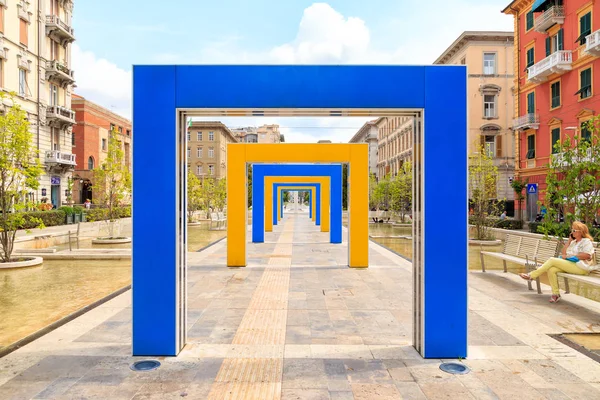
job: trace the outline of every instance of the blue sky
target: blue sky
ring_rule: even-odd
[[[211,1],[173,0],[169,2],[150,0],[104,0],[75,2],[73,22],[77,39],[73,51],[73,63],[77,80],[76,92],[129,118],[131,111],[131,65],[136,64],[284,63],[289,64],[351,63],[370,64],[431,64],[464,30],[512,30],[512,18],[499,13],[508,4],[509,0],[430,0],[426,2],[411,2],[399,0],[334,0],[323,2],[296,0]],[[313,134],[301,140],[311,140],[328,134],[315,129]],[[293,139],[293,132],[288,132],[288,140]]]

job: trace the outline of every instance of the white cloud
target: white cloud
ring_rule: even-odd
[[[91,51],[83,51],[76,43],[72,47],[72,60],[75,73],[77,87],[74,92],[110,110],[127,118],[131,118],[132,80],[132,72],[121,69],[115,64],[105,59],[99,58]]]

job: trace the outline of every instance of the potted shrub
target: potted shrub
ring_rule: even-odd
[[[61,210],[66,213],[66,224],[72,224],[73,222],[73,217],[74,211],[72,207],[68,206],[62,206],[58,209]]]
[[[83,218],[83,208],[79,206],[75,206],[73,207],[74,215],[74,223],[82,222]]]

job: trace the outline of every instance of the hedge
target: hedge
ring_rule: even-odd
[[[32,229],[38,227],[38,222],[31,219],[40,219],[46,227],[53,226],[64,225],[66,216],[65,212],[61,210],[53,210],[49,211],[38,211],[22,213],[26,222],[19,227],[22,229]]]
[[[570,234],[571,228],[570,224],[565,223],[552,222],[547,228],[549,232],[543,232],[542,229],[543,229],[542,222],[529,222],[529,228],[530,232],[535,233],[542,234],[546,233],[550,236],[554,236],[566,238]],[[600,241],[600,229],[588,226],[590,233],[594,239],[594,241]]]
[[[523,228],[523,221],[511,219],[507,219],[501,220],[497,218],[488,218],[486,222],[489,227],[491,227],[512,230],[519,230]],[[469,217],[469,224],[475,225],[475,217]]]
[[[108,219],[108,208],[95,208],[87,211],[86,214],[86,219],[88,222],[92,222],[104,220]],[[119,218],[124,218],[131,217],[131,206],[124,207],[118,207],[116,210],[118,214]]]

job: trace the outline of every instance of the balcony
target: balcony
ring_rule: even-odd
[[[62,128],[76,124],[75,115],[75,111],[61,106],[50,106],[47,108],[46,117],[47,121],[50,126]]]
[[[565,20],[564,6],[552,6],[535,18],[534,25],[534,30],[541,33],[546,33],[547,29],[556,24],[563,24]]]
[[[72,43],[75,39],[74,33],[74,29],[61,20],[58,16],[54,15],[46,15],[46,34],[51,38],[59,42],[63,46],[69,43]]]
[[[592,55],[596,56],[600,56],[600,30],[598,30],[587,36],[586,37],[586,45],[585,52]]]
[[[537,114],[530,113],[522,116],[513,120],[513,129],[516,130],[539,129],[539,115]]]
[[[561,50],[555,52],[532,66],[528,68],[528,80],[529,80],[535,83],[540,83],[546,81],[548,76],[555,73],[561,73],[572,69],[572,52],[569,50]]]
[[[53,150],[46,152],[46,156],[45,163],[51,166],[72,166],[72,167],[76,166],[76,155],[74,154]]]
[[[46,64],[46,79],[54,81],[65,87],[75,82],[74,77],[74,72],[68,68],[63,63],[56,61],[47,61]]]

